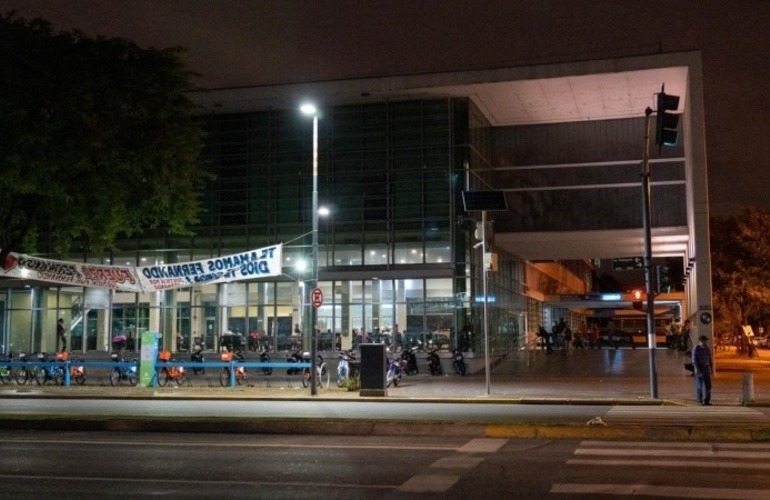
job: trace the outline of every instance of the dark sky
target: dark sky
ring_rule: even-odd
[[[770,210],[770,137],[770,1],[762,0],[425,0],[0,0],[0,11],[17,10],[22,17],[43,17],[62,30],[78,29],[89,35],[117,36],[131,39],[142,46],[165,47],[182,45],[190,49],[187,59],[191,68],[200,74],[199,85],[213,88],[511,66],[528,63],[547,63],[685,50],[702,51],[711,214],[728,215],[749,204]]]

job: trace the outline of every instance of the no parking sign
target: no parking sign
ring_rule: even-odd
[[[316,287],[311,292],[311,304],[314,309],[317,309],[321,307],[323,303],[323,293],[321,289]]]

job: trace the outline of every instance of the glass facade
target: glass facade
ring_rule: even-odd
[[[317,322],[322,348],[349,348],[362,338],[395,342],[398,331],[401,341],[438,339],[478,347],[482,339],[481,255],[473,247],[471,216],[462,211],[461,191],[475,188],[489,162],[489,127],[468,99],[436,99],[343,106],[326,109],[319,120],[318,205],[330,209],[319,225],[319,285],[325,297]],[[51,256],[61,259],[116,264],[137,264],[182,262],[224,255],[283,242],[283,276],[271,280],[211,285],[151,294],[144,294],[49,286],[5,290],[0,309],[2,343],[14,350],[54,350],[56,318],[63,318],[71,333],[69,340],[72,350],[109,350],[116,336],[125,336],[130,344],[144,331],[159,329],[165,348],[187,349],[196,342],[217,350],[222,334],[259,332],[260,344],[282,350],[308,341],[310,267],[312,216],[312,122],[294,110],[274,110],[240,114],[204,117],[208,135],[202,159],[217,176],[203,195],[203,213],[191,239],[152,234],[118,244],[120,250],[104,256]],[[495,350],[512,349],[524,337],[527,311],[522,260],[500,254],[498,272],[490,274],[490,333]]]

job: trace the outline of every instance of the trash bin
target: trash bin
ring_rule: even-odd
[[[382,397],[387,396],[386,381],[386,346],[380,342],[376,344],[361,344],[360,369],[360,396],[375,397]]]

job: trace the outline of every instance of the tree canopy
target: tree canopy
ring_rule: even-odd
[[[209,175],[198,161],[203,135],[194,104],[188,96],[194,76],[181,61],[182,48],[146,49],[124,39],[85,36],[79,32],[55,32],[50,24],[42,19],[24,20],[11,13],[0,16],[0,187],[0,264],[10,251],[39,251],[41,235],[46,235],[46,251],[68,252],[75,242],[95,253],[113,247],[117,239],[148,229],[161,228],[171,234],[185,234],[197,218],[201,190]]]
[[[764,323],[770,316],[770,290],[767,285],[770,281],[770,212],[755,208],[747,208],[738,215],[729,217],[712,217],[710,224],[711,235],[712,282],[716,327],[724,331],[736,333],[743,324]]]

